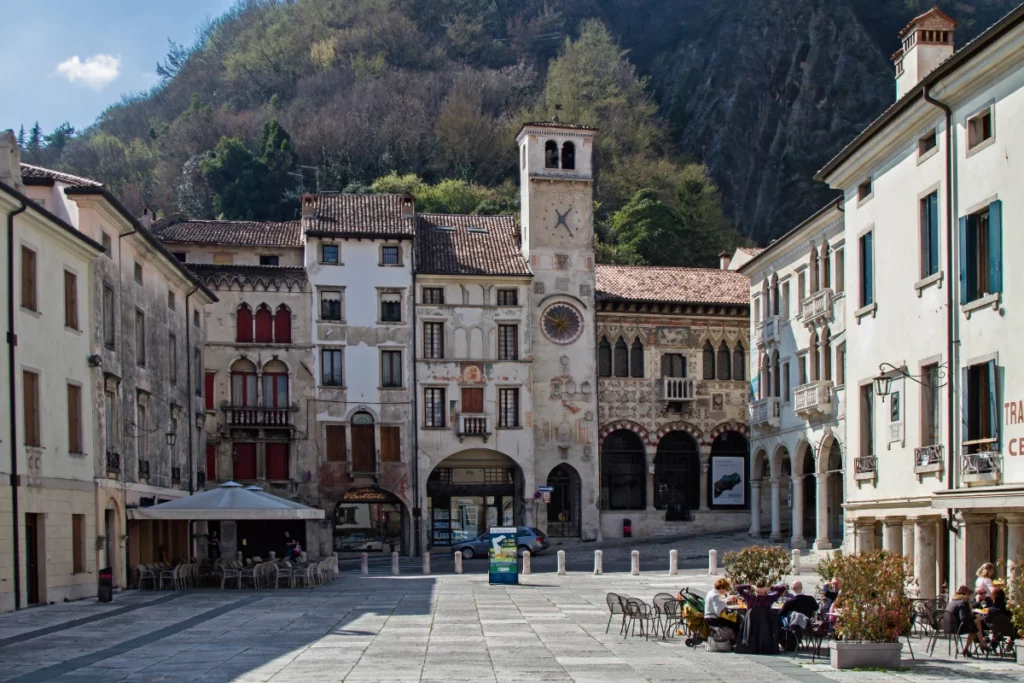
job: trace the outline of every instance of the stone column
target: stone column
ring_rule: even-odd
[[[915,552],[914,548],[915,528],[914,520],[908,520],[903,521],[902,530],[902,554],[913,564],[914,562]]]
[[[833,548],[829,537],[828,518],[828,477],[833,475],[826,473],[820,473],[815,475],[816,495],[816,538],[814,544],[815,549],[821,550]]]
[[[1017,571],[1024,571],[1024,535],[1024,514],[1014,513],[1005,515],[1007,526],[1007,550],[1008,584]]]
[[[990,529],[991,515],[982,515],[967,513],[962,513],[964,527],[961,535],[964,552],[958,556],[961,571],[957,573],[959,580],[968,585],[973,587],[975,577],[977,569],[990,558]]]
[[[784,540],[781,532],[781,514],[780,483],[778,480],[772,480],[771,485],[771,533],[770,540],[773,542],[781,542]]]
[[[708,478],[710,475],[710,463],[711,445],[701,445],[699,449],[700,470],[699,471],[700,489],[699,493],[700,499],[700,510],[708,510]]]
[[[236,521],[221,521],[220,526],[221,552],[223,557],[229,558],[233,558],[239,549],[238,544]]]
[[[761,536],[761,496],[762,480],[755,480],[750,482],[751,499],[750,503],[751,515],[751,522],[749,534],[756,538]]]
[[[933,598],[937,593],[936,579],[937,575],[938,554],[937,537],[937,526],[935,517],[919,517],[914,520],[913,528],[914,532],[914,576],[917,581],[919,590],[919,598]]]
[[[649,445],[646,449],[646,462],[647,470],[645,479],[646,483],[646,510],[649,512],[655,512],[654,501],[654,494],[655,490],[654,479],[654,462],[657,448]]]
[[[854,521],[856,537],[855,552],[860,553],[869,551],[874,549],[874,518],[859,518]]]
[[[791,478],[793,489],[793,493],[791,511],[791,528],[792,534],[790,543],[792,548],[805,548],[807,545],[804,538],[803,525],[803,476],[796,475]]]
[[[891,553],[898,554],[902,554],[903,523],[905,518],[897,515],[892,517],[887,517],[883,519],[883,549]]]

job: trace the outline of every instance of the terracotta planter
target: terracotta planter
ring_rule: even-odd
[[[830,658],[832,667],[838,669],[845,669],[858,667],[885,668],[899,668],[901,659],[902,643],[879,643],[832,641],[830,645]]]

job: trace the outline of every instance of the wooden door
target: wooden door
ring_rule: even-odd
[[[217,481],[216,454],[216,444],[207,444],[206,449],[206,475],[208,481]]]
[[[38,604],[40,600],[38,576],[39,578],[39,525],[36,514],[25,514],[26,550],[26,577],[27,599],[28,604]]]
[[[468,414],[483,414],[483,388],[462,388],[461,392],[462,398],[462,412]]]
[[[256,465],[256,443],[236,443],[234,446],[234,469],[233,478],[237,480],[254,480],[257,478]]]
[[[288,461],[289,447],[288,443],[266,443],[266,459],[267,479],[281,481],[289,479],[289,465]]]
[[[351,428],[352,448],[352,471],[360,473],[372,473],[376,471],[375,464],[376,460],[375,453],[375,437],[373,424],[353,424]]]

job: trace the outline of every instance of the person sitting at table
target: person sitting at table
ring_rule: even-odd
[[[791,621],[790,615],[794,613],[802,615],[808,620],[818,611],[819,605],[816,599],[812,596],[803,593],[803,587],[801,581],[794,581],[780,612],[781,624],[787,628]]]
[[[733,640],[738,629],[737,615],[726,610],[730,602],[735,602],[735,598],[727,597],[732,583],[726,578],[722,577],[716,580],[713,587],[708,593],[705,599],[704,621],[710,628],[729,628],[733,633]]]
[[[766,579],[759,579],[753,588],[746,584],[736,586],[736,591],[746,603],[748,608],[743,630],[743,640],[744,650],[751,654],[778,654],[778,619],[772,619],[772,606],[786,591],[786,585],[777,585],[769,589]]]
[[[978,590],[983,588],[987,594],[991,594],[994,587],[993,581],[996,571],[995,564],[988,562],[980,566],[976,573],[975,589]]]
[[[970,603],[970,589],[965,585],[961,585],[948,604],[946,610],[946,618],[951,619],[954,631],[968,636],[962,653],[966,658],[971,656],[971,647],[975,642],[979,642],[983,651],[988,651],[989,647],[984,635],[982,627],[982,615],[973,613]]]
[[[1007,603],[1007,597],[1004,589],[1000,587],[995,587],[990,595],[987,608],[987,612],[984,616],[985,621],[989,617],[995,615],[1004,616],[1012,620],[1012,613],[1008,610]]]

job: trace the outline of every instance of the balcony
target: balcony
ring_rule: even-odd
[[[139,461],[138,473],[138,477],[140,480],[144,479],[148,480],[150,477],[150,463],[148,459]]]
[[[460,442],[466,437],[482,437],[485,443],[493,430],[492,419],[490,416],[481,414],[459,414],[457,422],[457,434]]]
[[[753,402],[749,406],[751,427],[762,429],[778,428],[780,424],[780,400],[776,397],[772,397]]]
[[[759,323],[755,329],[755,342],[756,346],[760,347],[779,342],[780,336],[780,318],[777,316],[772,316]]]
[[[963,453],[961,457],[961,476],[963,483],[968,484],[976,483],[989,484],[999,484],[1001,479],[1001,453],[987,449],[972,453]],[[995,444],[994,438],[970,442],[964,442],[965,449],[972,446],[983,445],[991,446]]]
[[[874,480],[877,473],[877,457],[873,456],[859,456],[854,459],[855,471],[855,480]]]
[[[922,474],[936,472],[941,472],[943,461],[943,446],[939,444],[915,448],[915,463],[914,468],[915,474]]]
[[[695,391],[695,384],[694,380],[684,378],[670,377],[664,377],[662,380],[662,398],[667,402],[682,402],[695,400],[696,396]]]
[[[798,416],[808,419],[819,417],[831,416],[833,412],[832,393],[833,382],[829,380],[824,380],[809,383],[798,387],[794,390],[794,410]]]
[[[801,306],[801,316],[803,321],[806,326],[811,327],[829,322],[833,319],[833,294],[831,288],[824,288],[804,299]]]
[[[299,409],[295,406],[285,407],[274,407],[226,406],[221,407],[225,411],[227,424],[232,427],[269,427],[288,428],[293,426],[293,413]]]
[[[119,453],[107,451],[106,454],[106,473],[119,474],[121,470],[121,459]]]

